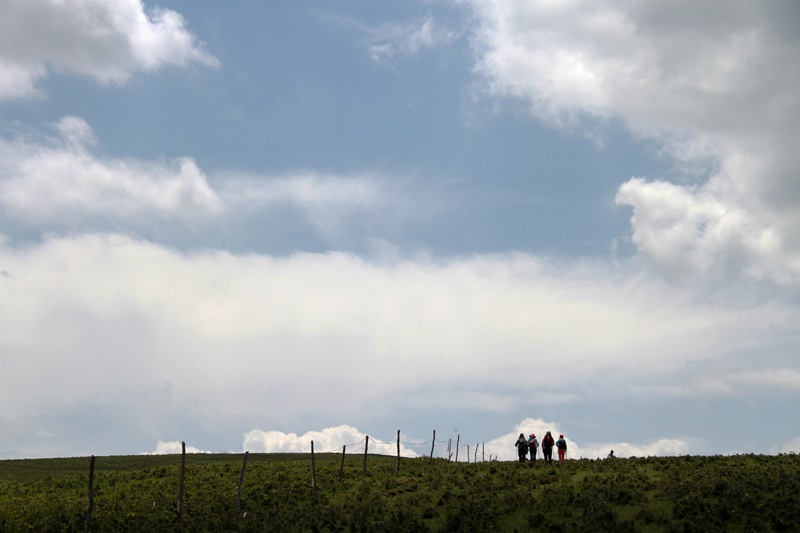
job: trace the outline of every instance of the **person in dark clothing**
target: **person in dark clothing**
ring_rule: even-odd
[[[541,443],[543,454],[544,459],[548,464],[552,464],[552,449],[555,443],[550,431],[547,432]]]
[[[519,459],[520,462],[525,462],[527,457],[528,447],[528,443],[523,433],[521,433],[515,444],[516,448],[517,447]]]
[[[535,461],[536,459],[539,443],[536,438],[535,434],[531,434],[528,440],[528,444],[530,456],[530,461]]]
[[[567,443],[562,433],[559,438],[556,442],[556,446],[558,451],[558,462],[564,462],[567,449]]]

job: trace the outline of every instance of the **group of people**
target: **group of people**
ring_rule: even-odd
[[[541,442],[541,446],[543,458],[548,464],[552,464],[552,451],[554,446],[557,450],[559,463],[564,461],[567,449],[567,443],[562,433],[556,441],[552,436],[550,431],[547,431]],[[526,462],[530,453],[530,461],[535,461],[540,444],[535,434],[532,433],[527,439],[522,432],[514,445],[518,449],[519,462]]]

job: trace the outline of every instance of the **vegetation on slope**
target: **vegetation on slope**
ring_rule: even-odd
[[[370,455],[364,474],[362,456],[348,454],[340,480],[341,454],[316,455],[316,487],[312,487],[310,454],[250,454],[241,494],[241,512],[236,514],[236,499],[243,456],[234,454],[187,455],[183,513],[177,514],[181,456],[97,457],[91,530],[96,531],[421,531],[543,530],[554,531],[800,531],[800,456],[733,456],[573,460],[553,465],[509,462],[449,463],[441,459],[403,459],[398,472],[396,458]],[[0,531],[84,531],[88,502],[88,458],[0,461]]]

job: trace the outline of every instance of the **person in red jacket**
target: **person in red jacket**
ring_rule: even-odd
[[[550,431],[548,431],[543,439],[542,438],[541,445],[544,459],[548,464],[552,464],[552,449],[555,443]]]

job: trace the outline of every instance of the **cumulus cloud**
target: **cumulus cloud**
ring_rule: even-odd
[[[69,221],[99,216],[122,219],[151,215],[182,218],[200,214],[212,215],[221,211],[224,205],[208,184],[206,177],[191,158],[180,159],[174,163],[153,163],[105,158],[96,155],[92,150],[97,141],[90,126],[80,117],[68,116],[61,119],[55,126],[59,136],[46,142],[26,140],[0,140],[0,202],[7,216],[33,222]]]
[[[577,448],[578,457],[594,459],[599,458],[606,458],[613,449],[615,457],[623,458],[632,457],[671,456],[687,455],[691,452],[688,443],[680,439],[660,439],[654,442],[643,444],[633,444],[625,442],[612,442],[600,444],[593,444]]]
[[[546,432],[550,431],[555,440],[563,433],[568,445],[566,458],[571,459],[586,458],[593,459],[606,457],[612,449],[616,457],[670,456],[687,454],[689,450],[688,444],[680,439],[661,439],[652,443],[636,444],[614,442],[583,445],[570,438],[569,431],[557,422],[547,421],[540,418],[528,418],[523,420],[510,432],[486,443],[486,451],[501,460],[517,460],[517,454],[514,445],[519,435],[523,434],[526,438],[531,434],[535,434],[540,443]],[[542,460],[541,449],[537,456],[537,460]]]
[[[798,34],[787,29],[786,22],[800,16],[796,5],[789,3],[766,5],[744,1],[670,4],[602,2],[549,2],[545,0],[521,3],[497,1],[465,2],[473,7],[478,23],[475,33],[476,71],[487,95],[523,102],[530,114],[546,122],[601,138],[603,125],[620,119],[633,135],[655,144],[682,174],[679,183],[665,177],[629,179],[619,190],[617,203],[633,207],[633,243],[676,281],[686,275],[716,274],[725,270],[796,287],[800,278],[800,230],[798,160],[795,140],[800,134],[800,93],[800,70],[792,59],[800,50]]]
[[[124,83],[137,72],[155,70],[165,66],[183,67],[195,63],[216,68],[220,62],[187,30],[184,18],[177,12],[162,8],[147,9],[140,0],[71,0],[63,2],[48,0],[3,0],[0,4],[4,13],[0,24],[0,99],[30,97],[36,95],[36,83],[51,70],[71,72],[92,77],[101,83]]]
[[[347,453],[363,453],[366,445],[366,434],[351,426],[345,425],[325,428],[320,431],[311,431],[299,436],[294,433],[288,433],[255,429],[244,434],[243,450],[259,453],[309,453],[312,440],[315,453],[327,453],[340,452],[345,445]],[[383,440],[369,435],[368,453],[372,453],[388,455],[397,455],[397,441],[389,439]],[[414,457],[419,455],[403,441],[401,435],[400,452],[401,457]]]
[[[395,224],[402,225],[412,219],[418,221],[440,210],[432,184],[413,187],[414,177],[393,177],[367,172],[350,175],[313,172],[291,172],[279,175],[264,175],[221,172],[210,176],[190,157],[151,161],[110,157],[102,153],[102,147],[90,125],[82,117],[66,116],[53,125],[54,134],[47,135],[34,131],[0,139],[0,217],[15,224],[23,224],[43,233],[70,228],[74,231],[114,231],[162,237],[165,222],[173,223],[168,230],[178,238],[190,239],[196,230],[206,235],[205,246],[219,235],[239,234],[246,229],[249,237],[257,241],[261,236],[244,227],[257,218],[268,233],[293,224],[300,226],[315,238],[340,243],[353,241],[351,235],[360,229],[358,239],[368,241],[373,234],[384,234]],[[282,224],[277,229],[269,226],[277,221]]]
[[[713,183],[698,189],[689,188],[662,181],[650,182],[636,178],[622,184],[616,198],[618,204],[632,206],[633,243],[642,251],[649,255],[665,274],[674,279],[697,277],[725,280],[743,266],[753,277],[795,282],[799,273],[800,255],[781,258],[781,244],[780,230],[762,220],[739,204],[727,202],[713,190]]]
[[[185,446],[186,453],[212,453],[212,452],[200,449],[193,446],[183,444],[181,441],[170,441],[166,442],[158,440],[154,451],[145,453],[144,455],[156,455],[177,454],[181,454]]]

